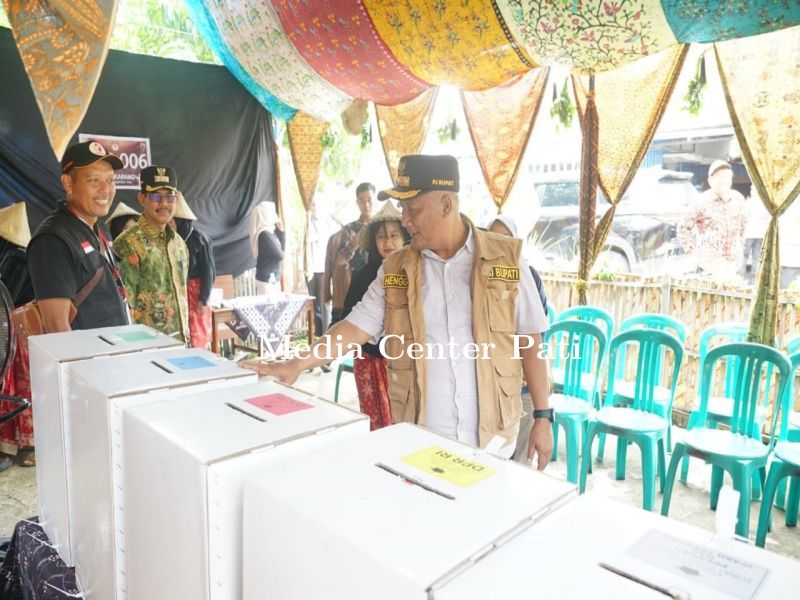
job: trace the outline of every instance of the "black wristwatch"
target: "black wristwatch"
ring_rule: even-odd
[[[534,410],[533,409],[532,414],[533,419],[546,418],[552,423],[554,422],[554,409],[550,408],[546,409]]]

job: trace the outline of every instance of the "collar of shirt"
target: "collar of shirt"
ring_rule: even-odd
[[[148,238],[154,241],[166,240],[167,242],[171,241],[175,234],[174,230],[168,225],[163,231],[150,222],[143,214],[138,221],[139,230]]]
[[[433,250],[426,249],[421,252],[422,257],[432,259],[444,263],[456,260],[463,254],[473,255],[475,248],[475,243],[473,233],[471,227],[468,227],[468,235],[464,244],[452,258],[446,260],[437,255]]]

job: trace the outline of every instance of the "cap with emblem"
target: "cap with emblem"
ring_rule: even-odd
[[[72,169],[86,167],[102,160],[107,161],[115,171],[123,168],[123,164],[120,158],[115,155],[108,152],[103,145],[95,141],[87,141],[70,146],[65,152],[61,162],[62,174],[68,174]]]
[[[178,191],[176,174],[173,168],[166,166],[156,165],[152,165],[141,170],[140,175],[141,192],[152,192],[161,189],[168,189],[176,192]]]
[[[457,160],[453,156],[445,155],[409,155],[401,158],[398,167],[398,175],[396,181],[396,185],[392,188],[379,192],[378,199],[384,200],[390,197],[399,200],[407,200],[430,191],[444,191],[459,192],[459,172]]]
[[[723,160],[716,160],[711,163],[709,168],[708,175],[709,179],[711,177],[718,171],[725,169],[731,170],[732,169],[731,165],[727,162]]]

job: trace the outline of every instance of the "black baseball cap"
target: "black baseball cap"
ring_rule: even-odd
[[[123,168],[123,164],[120,158],[113,154],[109,153],[103,145],[96,141],[85,142],[74,144],[67,149],[61,161],[62,174],[68,174],[72,169],[86,167],[102,160],[107,161],[115,171]]]
[[[407,200],[429,191],[459,191],[459,170],[457,160],[451,155],[408,155],[401,158],[398,167],[398,175],[396,181],[396,185],[392,188],[379,192],[378,197],[381,201],[390,197],[399,200]]]
[[[141,170],[140,175],[141,192],[152,192],[161,189],[168,189],[176,192],[178,191],[176,174],[173,168],[167,166],[155,165],[151,165]]]

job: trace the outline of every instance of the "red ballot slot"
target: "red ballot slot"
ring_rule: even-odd
[[[245,402],[279,416],[311,408],[314,406],[290,397],[282,393],[274,393],[270,394],[246,399]]]

